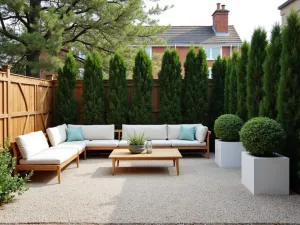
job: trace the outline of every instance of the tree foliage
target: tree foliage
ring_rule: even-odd
[[[61,66],[59,55],[60,52],[68,52],[73,46],[83,51],[91,51],[95,49],[102,52],[104,56],[112,53],[117,50],[126,53],[128,59],[130,59],[133,53],[128,46],[133,43],[140,44],[146,44],[152,42],[162,42],[156,35],[163,32],[166,28],[157,25],[157,21],[151,15],[159,15],[170,7],[162,7],[150,0],[112,0],[33,0],[29,1],[21,0],[0,0],[0,29],[1,49],[0,54],[6,56],[7,62],[13,65],[13,68],[22,70],[26,66],[26,74],[32,76],[39,76],[40,69],[47,71],[51,71],[55,70]],[[47,57],[39,57],[44,53]],[[144,7],[149,3],[150,7]],[[80,56],[76,56],[81,61]]]
[[[292,187],[299,186],[300,180],[299,175],[297,175],[297,165],[299,170],[300,160],[300,145],[299,141],[300,119],[300,69],[299,65],[300,53],[300,16],[293,10],[287,19],[287,23],[282,32],[282,43],[281,66],[281,74],[279,84],[277,103],[278,115],[278,119],[282,124],[287,134],[287,144],[285,147],[285,155],[290,158],[290,169],[291,183]]]
[[[109,104],[109,108],[107,117],[108,119],[108,123],[115,124],[116,128],[121,128],[122,124],[126,124],[128,121],[128,96],[127,92],[126,73],[126,69],[125,64],[123,58],[120,54],[116,54],[110,59],[109,75],[108,98]]]
[[[182,81],[181,70],[181,65],[179,55],[176,49],[172,49],[174,50],[167,49],[164,54],[162,61],[161,69],[158,75],[160,87],[159,97],[160,107],[159,121],[162,123],[171,124],[177,124],[181,123],[181,85]]]
[[[100,55],[95,51],[91,53],[93,54],[88,54],[84,67],[83,88],[82,98],[83,114],[83,123],[88,125],[99,124],[104,124],[104,98],[103,75],[103,68]]]
[[[207,58],[204,49],[200,46],[196,55],[192,46],[187,55],[185,65],[184,63],[185,70],[185,74],[183,86],[183,119],[185,123],[200,123],[207,124],[208,104],[208,71]]]
[[[132,106],[130,112],[130,124],[152,124],[152,93],[153,83],[152,64],[151,60],[147,54],[144,49],[139,49],[135,59],[135,64],[133,72],[133,87]]]
[[[232,67],[232,58],[230,57],[229,56],[226,60],[226,64],[227,64],[226,68],[225,79],[224,96],[224,113],[229,113],[229,97],[230,93],[228,92],[230,92],[229,88],[230,84],[230,75]]]
[[[266,51],[267,41],[266,37],[267,37],[265,30],[261,28],[259,28],[254,31],[251,41],[251,47],[249,51],[249,55],[247,71],[247,95],[246,102],[248,113],[248,120],[259,115],[259,106],[263,96],[263,84],[262,80],[263,74],[263,63],[266,57]]]
[[[248,118],[247,112],[246,101],[247,91],[247,83],[246,79],[247,75],[248,55],[250,47],[249,43],[245,41],[242,45],[241,48],[241,57],[239,61],[238,68],[237,87],[237,113],[236,113],[243,121],[247,121],[247,116]]]
[[[237,87],[238,71],[238,67],[240,60],[239,52],[235,51],[233,53],[231,65],[231,69],[229,79],[229,105],[229,113],[234,114],[236,114],[237,110]]]
[[[73,53],[68,53],[65,60],[65,64],[63,68],[58,70],[58,80],[57,97],[55,107],[56,105],[55,118],[56,124],[61,124],[65,123],[67,124],[71,124],[76,122],[77,114],[77,101],[74,94],[74,91],[76,83],[77,69],[77,65],[75,59],[72,54]]]
[[[280,72],[281,68],[280,63],[280,58],[282,49],[281,32],[281,27],[279,24],[275,24],[272,30],[271,35],[271,42],[266,49],[267,55],[264,64],[263,86],[264,96],[262,101],[260,105],[260,115],[269,117],[273,119],[277,119],[277,109],[276,104],[278,85],[280,77]]]

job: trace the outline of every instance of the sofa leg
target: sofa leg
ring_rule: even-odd
[[[77,168],[79,168],[79,154],[76,159]]]
[[[14,172],[14,176],[17,176],[18,172],[18,170],[15,166]]]
[[[58,166],[57,171],[58,182],[60,185],[61,181],[61,168],[59,167]]]
[[[204,155],[206,159],[210,159],[210,152],[206,152]]]
[[[86,160],[86,150],[84,150],[84,160]]]

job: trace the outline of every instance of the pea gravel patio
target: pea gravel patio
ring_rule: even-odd
[[[62,173],[62,184],[58,186],[55,172],[37,172],[32,179],[30,190],[10,204],[4,205],[0,210],[0,223],[126,223],[300,223],[300,195],[280,196],[254,196],[241,184],[240,179],[241,174],[239,169],[221,169],[216,166],[213,157],[209,160],[203,158],[186,156],[180,160],[180,176],[176,176],[176,172],[171,161],[154,161],[150,162],[134,161],[121,161],[116,175],[111,177],[111,160],[103,157],[90,157],[86,160],[81,160],[79,170],[74,163],[68,166]]]

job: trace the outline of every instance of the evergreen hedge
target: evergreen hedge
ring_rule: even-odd
[[[130,124],[151,124],[153,120],[152,119],[152,93],[153,81],[152,66],[152,62],[150,58],[147,54],[144,49],[139,49],[139,50],[135,58],[135,63],[133,71],[133,87],[132,106],[130,112]]]
[[[97,52],[92,52],[94,53],[88,55],[85,61],[84,69],[83,86],[82,100],[83,112],[83,123],[91,125],[96,124],[104,124],[104,98],[103,75],[103,69],[102,62],[100,56]]]
[[[229,113],[229,91],[230,79],[230,75],[232,67],[232,61],[231,57],[228,57],[226,60],[227,63],[225,64],[227,65],[226,68],[225,79],[224,96],[224,113]]]
[[[160,123],[169,124],[176,124],[181,123],[181,85],[182,81],[181,70],[181,65],[179,55],[176,49],[172,49],[174,50],[167,49],[163,56],[162,62],[161,69],[158,75],[160,87],[159,95],[160,109],[159,119]]]
[[[63,68],[58,70],[58,84],[56,100],[55,108],[56,106],[55,115],[55,122],[57,125],[65,123],[68,124],[72,124],[76,123],[77,115],[78,114],[77,107],[77,101],[74,94],[74,91],[76,83],[77,69],[77,65],[74,57],[71,52],[66,55],[65,64]]]
[[[271,42],[266,49],[267,55],[264,64],[263,86],[264,96],[262,101],[260,105],[260,115],[269,117],[273,119],[277,119],[277,109],[276,104],[278,85],[280,77],[280,72],[281,68],[280,63],[280,58],[282,49],[281,32],[281,27],[279,24],[275,24],[272,30],[271,35]]]
[[[265,30],[261,28],[259,28],[254,31],[251,42],[251,47],[249,53],[248,65],[247,70],[247,96],[246,101],[248,113],[248,119],[259,116],[259,106],[263,96],[263,84],[262,80],[263,74],[263,63],[266,57],[267,36]]]
[[[285,147],[285,155],[290,158],[290,179],[292,188],[299,188],[300,180],[297,171],[297,166],[300,165],[300,151],[299,153],[300,145],[299,140],[300,118],[300,68],[299,64],[300,54],[300,16],[293,10],[287,19],[287,23],[282,32],[282,43],[281,66],[281,73],[279,85],[277,103],[278,115],[278,119],[282,124],[287,134],[287,143]],[[299,169],[298,173],[300,173]]]
[[[238,70],[238,66],[240,59],[239,53],[236,51],[234,51],[233,54],[231,64],[231,70],[229,78],[229,101],[228,105],[229,113],[234,114],[236,114],[237,110],[237,88]]]
[[[239,62],[238,68],[237,87],[237,112],[236,114],[244,121],[246,121],[248,116],[247,115],[246,99],[247,91],[247,84],[246,80],[247,74],[248,54],[250,47],[249,43],[245,41],[242,45],[241,48],[241,56]]]
[[[109,68],[109,75],[108,90],[108,94],[109,108],[107,118],[109,124],[114,124],[117,129],[121,128],[122,124],[128,123],[128,98],[126,78],[126,67],[122,55],[116,54],[110,59]]]

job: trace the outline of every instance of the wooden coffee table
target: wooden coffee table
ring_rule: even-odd
[[[154,149],[152,150],[152,154],[147,154],[145,150],[142,154],[131,154],[128,149],[114,149],[108,158],[112,159],[112,175],[114,175],[116,170],[116,162],[118,167],[119,165],[119,161],[122,160],[172,160],[173,162],[173,166],[176,166],[177,175],[179,175],[179,158],[182,158],[182,156],[178,150],[179,149]]]

